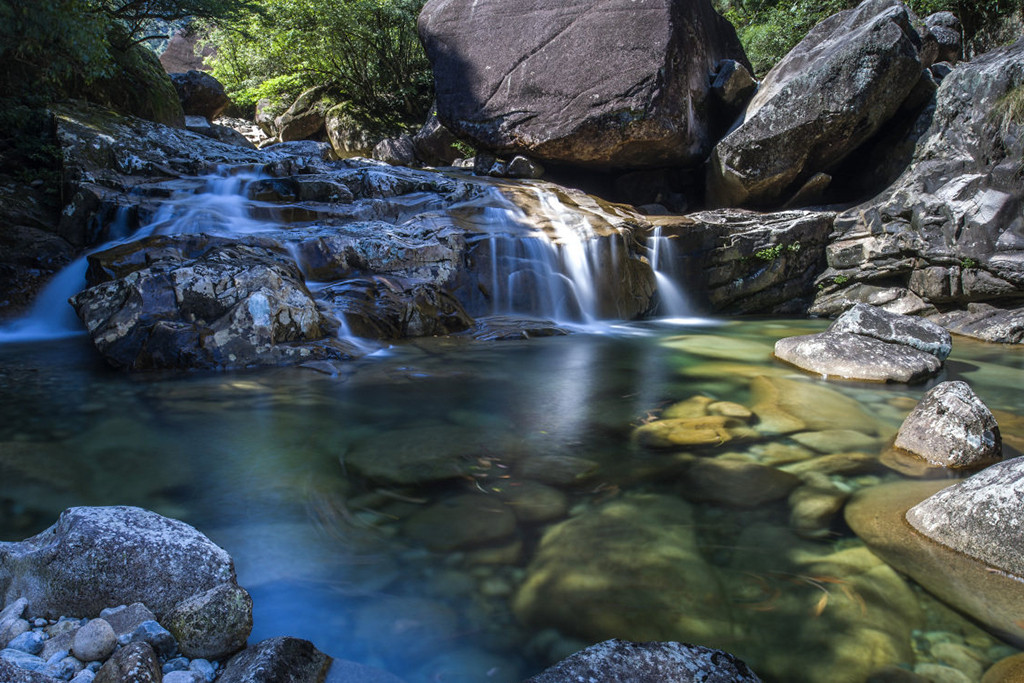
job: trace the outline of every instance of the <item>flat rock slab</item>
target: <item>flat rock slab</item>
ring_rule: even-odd
[[[1024,539],[1020,527],[1024,514],[1024,457],[1018,457],[992,466],[926,499],[908,511],[907,520],[914,528],[930,538],[957,551],[1020,577],[1024,578]]]
[[[894,313],[878,307],[862,303],[858,303],[838,317],[830,326],[828,331],[834,333],[848,333],[866,336],[885,342],[907,346],[933,355],[940,361],[944,361],[949,355],[952,349],[952,339],[950,333],[940,325],[922,318]]]
[[[903,345],[888,343],[866,336],[855,334],[825,332],[816,334],[785,338],[778,341],[775,346],[775,356],[800,368],[827,377],[834,377],[853,380],[911,383],[922,381],[937,374],[943,365],[935,355]]]
[[[429,0],[420,14],[419,31],[434,72],[439,120],[450,130],[480,148],[499,153],[516,152],[543,161],[603,168],[637,168],[701,162],[711,145],[710,75],[722,58],[749,65],[732,26],[714,11],[710,0],[567,0],[555,4],[544,0]]]

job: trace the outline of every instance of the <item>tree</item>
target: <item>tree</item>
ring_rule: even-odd
[[[215,76],[224,83],[236,103],[252,106],[260,97],[281,98],[297,96],[297,89],[324,84],[336,100],[349,102],[354,114],[371,124],[391,130],[412,124],[422,124],[432,101],[432,75],[416,32],[416,22],[423,0],[260,0],[261,11],[235,22],[220,22],[212,28],[210,41],[217,46],[218,53],[213,62]]]

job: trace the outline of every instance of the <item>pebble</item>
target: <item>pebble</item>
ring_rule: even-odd
[[[42,628],[49,625],[49,621],[43,618],[35,618],[32,623],[33,627],[38,628]]]
[[[211,662],[205,659],[200,658],[192,661],[189,666],[190,670],[201,675],[203,679],[209,683],[215,679],[216,675],[217,667],[216,663]]]
[[[33,655],[37,655],[42,651],[44,642],[46,637],[43,633],[32,631],[28,631],[22,633],[13,639],[7,644],[7,648],[21,651]]]
[[[46,667],[46,662],[41,658],[16,649],[8,648],[0,651],[0,659],[3,659],[12,664],[26,670],[40,672]]]
[[[172,634],[157,622],[150,620],[142,623],[131,633],[129,642],[147,642],[161,658],[172,656],[177,648],[177,644]]]
[[[179,670],[164,675],[163,679],[163,683],[202,683],[205,681],[200,674],[189,670]]]
[[[182,671],[189,668],[189,660],[184,657],[177,657],[167,661],[162,668],[162,672],[166,674],[178,671]]]
[[[70,651],[66,650],[61,650],[54,653],[45,659],[48,666],[59,662],[70,655]]]
[[[107,621],[101,618],[97,618],[90,621],[75,633],[72,651],[77,658],[85,662],[106,659],[114,650],[117,644],[117,637],[113,629]]]
[[[86,669],[77,674],[71,681],[70,683],[92,683],[95,678],[96,674],[92,670]]]
[[[84,669],[84,664],[73,656],[68,656],[51,665],[49,662],[43,672],[44,673],[57,679],[67,681]]]

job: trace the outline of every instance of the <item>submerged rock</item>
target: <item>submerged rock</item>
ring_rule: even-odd
[[[580,681],[608,682],[613,681],[629,681],[633,683],[659,683],[665,681],[677,683],[757,683],[761,680],[740,660],[725,652],[704,647],[673,642],[636,643],[618,640],[608,640],[576,653],[528,680],[524,683],[573,683]]]
[[[918,51],[920,44],[909,9],[897,0],[866,0],[854,9],[844,10],[822,21],[767,74],[739,124],[713,148],[708,179],[710,201],[716,206],[761,206],[782,204],[816,173],[828,170],[876,133],[896,112],[921,78],[923,66]]]
[[[763,376],[754,378],[751,382],[752,405],[751,409],[760,421],[754,425],[760,431],[767,434],[784,434],[809,430],[847,429],[870,435],[877,434],[879,428],[878,421],[864,410],[859,402],[824,384],[805,380]]]
[[[516,531],[516,518],[511,508],[496,497],[482,494],[466,494],[445,499],[410,515],[403,524],[403,532],[433,551],[444,552],[470,548],[507,538]]]
[[[710,75],[722,58],[747,63],[733,27],[716,13],[708,0],[648,2],[640,13],[632,3],[619,0],[599,5],[576,1],[555,5],[535,0],[519,0],[512,9],[502,0],[444,2],[431,0],[420,13],[419,32],[434,70],[439,118],[445,127],[478,147],[498,153],[521,153],[544,162],[606,168],[640,168],[700,162],[711,146]]]
[[[937,385],[927,392],[900,427],[894,443],[896,447],[922,457],[930,463],[951,468],[976,468],[1002,459],[1002,444],[998,425],[991,411],[974,393],[965,381],[948,381]]]

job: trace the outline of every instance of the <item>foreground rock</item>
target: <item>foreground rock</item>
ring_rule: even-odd
[[[235,582],[234,568],[230,557],[201,533],[184,523],[133,507],[79,508],[65,510],[54,526],[38,535],[20,542],[0,543],[0,593],[7,602],[22,597],[27,599],[34,615],[55,618],[63,614],[96,615],[107,606],[143,601],[160,616],[181,602],[221,584]],[[114,566],[108,561],[111,557],[124,558]]]
[[[704,647],[673,642],[651,643],[635,643],[618,640],[610,640],[590,647],[573,655],[530,679],[525,683],[567,683],[579,681],[634,681],[638,683],[655,683],[661,681],[672,681],[680,683],[755,683],[761,681],[743,662],[724,652]]]
[[[895,439],[895,447],[922,457],[932,464],[950,468],[975,468],[990,464],[1002,459],[1002,443],[998,425],[991,411],[974,393],[966,382],[950,381],[939,384],[927,392],[903,423]]]
[[[827,250],[828,268],[818,280],[822,286],[811,312],[833,316],[859,300],[899,312],[930,316],[961,334],[1004,343],[1019,343],[1024,337],[1020,308],[1020,293],[1024,284],[1024,248],[1020,236],[1020,211],[1024,190],[1019,178],[1024,170],[1024,140],[1020,118],[1012,114],[1012,103],[1024,84],[1024,40],[959,65],[941,82],[930,123],[918,144],[910,167],[889,189],[874,199],[837,217],[835,225],[837,237]]]
[[[846,521],[854,531],[878,556],[951,606],[969,615],[1005,640],[1019,647],[1024,643],[1024,627],[1020,623],[1020,615],[1024,609],[1024,591],[1019,578],[919,533],[907,523],[908,510],[950,485],[948,481],[934,482],[899,482],[860,490],[845,508]],[[1002,539],[1019,547],[1019,539],[1009,538],[1005,530],[992,531],[991,522],[970,519],[971,526],[981,523],[987,525],[977,542],[998,547]],[[1013,460],[999,465],[993,480],[1020,467]],[[953,526],[965,524],[965,518],[957,517]],[[970,500],[974,493],[968,493],[964,501]],[[975,490],[980,492],[986,487],[982,485]]]
[[[897,0],[866,0],[856,8],[841,12],[821,22],[767,75],[743,115],[742,122],[714,147],[708,179],[710,202],[720,206],[760,206],[780,204],[798,192],[815,174],[829,170],[872,136],[895,114],[921,78],[923,65],[918,53],[920,43],[909,9]]]
[[[893,313],[865,304],[858,304],[841,315],[825,332],[781,339],[775,344],[775,356],[800,368],[823,376],[856,380],[912,383],[926,379],[938,373],[952,348],[950,334],[938,325],[929,321]]]
[[[992,466],[926,499],[906,512],[907,521],[916,529],[933,540],[976,559],[1020,577],[1024,577],[1024,545],[1015,523],[1024,512],[1020,501],[1024,499],[1024,458],[1019,457]]]
[[[636,168],[700,162],[711,147],[713,127],[709,103],[710,75],[723,58],[748,64],[732,27],[714,11],[709,1],[658,0],[638,12],[632,2],[617,0],[597,6],[576,0],[556,6],[534,0],[516,3],[514,21],[509,20],[509,5],[501,0],[430,1],[423,7],[418,28],[434,71],[439,119],[445,127],[478,147],[498,153],[521,153],[541,161],[605,168]]]

